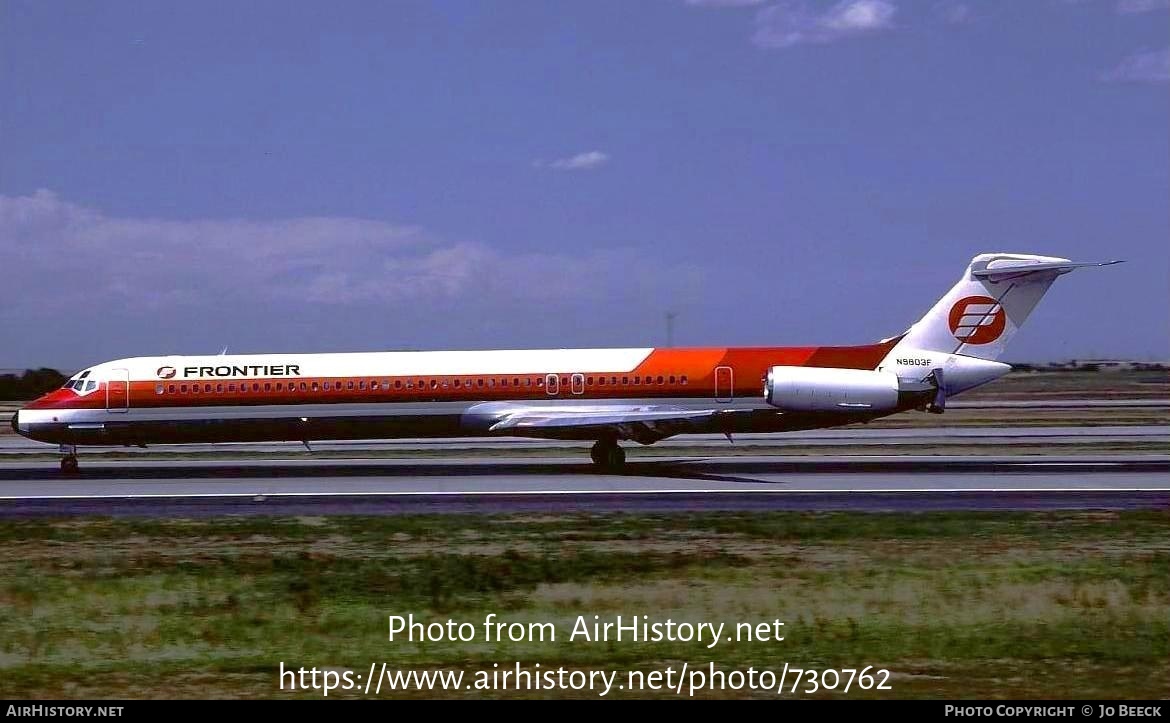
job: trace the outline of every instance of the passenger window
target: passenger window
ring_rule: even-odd
[[[307,383],[303,381],[302,380],[299,384],[299,386],[301,391],[307,391]]]
[[[173,393],[177,390],[174,384],[170,384],[168,387],[168,393]]]
[[[252,382],[252,391],[257,393],[260,389],[260,385],[258,382],[254,382],[253,384]]]
[[[324,391],[330,391],[331,387],[331,383],[328,381],[324,381],[322,386]]]
[[[349,390],[353,390],[354,388],[354,384],[353,380],[348,380],[346,384],[346,389]]]
[[[605,385],[606,381],[605,377],[599,377],[598,380],[598,385]]]
[[[680,379],[681,384],[686,385],[688,382],[687,376],[683,375]]]
[[[628,385],[629,383],[629,378],[623,375],[622,380],[622,384],[624,385]]]
[[[481,388],[484,387],[484,379],[480,377],[477,381],[477,386]]]
[[[519,378],[513,378],[513,386],[520,386],[520,383]]]
[[[156,384],[155,390],[156,394],[162,394],[164,390],[164,386],[161,384]]]
[[[664,376],[660,375],[657,378],[657,384],[661,385],[665,382]]]
[[[394,388],[397,389],[401,389],[402,385],[402,384],[401,380],[395,380],[394,384]]]
[[[613,375],[610,379],[611,386],[612,385],[617,385],[617,377]]]
[[[223,384],[221,383],[220,383],[216,385],[216,392],[221,394],[224,390]]]
[[[672,376],[669,376],[669,383],[673,385],[676,381],[676,377],[674,375],[670,375]]]
[[[388,380],[383,380],[381,383],[381,389],[384,391],[388,391],[391,387],[390,381]]]
[[[460,380],[456,379],[453,381],[455,389],[460,387]]]
[[[360,380],[358,384],[359,389],[361,390],[365,390],[366,386],[366,385],[364,380]],[[350,387],[351,389],[352,387],[352,382]]]
[[[199,384],[192,384],[192,385],[191,389],[192,393],[199,393],[200,389]]]
[[[319,390],[319,385],[317,381],[312,381],[311,384],[311,391],[315,392]]]
[[[271,383],[266,382],[264,385],[264,391],[268,392],[272,391],[272,387]]]
[[[432,379],[431,382],[431,389],[436,389],[438,388],[438,384],[437,380]]]
[[[635,385],[639,385],[640,383],[640,376],[634,376],[633,379],[633,384]]]

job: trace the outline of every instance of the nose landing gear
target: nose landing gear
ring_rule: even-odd
[[[77,474],[79,471],[79,464],[75,445],[66,445],[62,444],[59,449],[63,456],[60,463],[61,472],[65,474]]]
[[[594,464],[599,470],[615,472],[621,470],[625,462],[625,451],[612,439],[601,439],[596,442],[591,449],[591,458]]]

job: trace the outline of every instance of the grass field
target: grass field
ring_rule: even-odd
[[[853,691],[848,696],[1032,698],[1150,698],[1170,696],[1170,513],[1159,512],[849,514],[845,513],[498,516],[463,515],[301,518],[7,520],[0,522],[0,697],[268,697],[321,695],[278,691],[277,665],[366,670],[371,662],[468,672],[516,662],[574,669],[647,670],[717,662],[720,666],[780,670],[784,663],[808,668],[882,667],[892,671],[892,692]],[[785,641],[768,643],[602,643],[566,642],[574,617],[619,615],[694,622],[784,622]],[[556,643],[412,643],[387,640],[388,615],[479,623],[493,611],[506,621],[552,622],[558,627]],[[550,695],[542,693],[457,691],[459,697]],[[703,695],[769,697],[775,693],[725,690]],[[441,697],[444,693],[413,692],[408,696]],[[673,691],[637,693],[674,698]]]

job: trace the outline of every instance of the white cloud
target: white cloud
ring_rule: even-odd
[[[1137,14],[1166,9],[1170,8],[1170,0],[1118,0],[1117,7],[1117,11],[1122,14]]]
[[[604,152],[593,150],[594,151],[583,152],[572,156],[551,161],[537,160],[533,165],[537,167],[547,167],[559,170],[590,170],[601,166],[609,161],[610,156]]]
[[[6,269],[4,314],[45,317],[98,314],[100,310],[166,312],[177,309],[203,309],[230,314],[232,309],[272,308],[293,316],[309,306],[342,307],[364,304],[382,308],[449,302],[473,308],[531,306],[531,302],[603,303],[632,289],[682,288],[697,281],[696,270],[679,265],[665,268],[638,250],[594,248],[566,253],[535,251],[507,253],[482,243],[449,240],[415,226],[344,217],[308,217],[268,220],[178,220],[108,216],[99,211],[61,199],[51,191],[41,190],[27,196],[0,196],[0,268]]]
[[[1124,59],[1113,69],[1102,76],[1106,80],[1120,82],[1147,83],[1161,83],[1170,82],[1170,47],[1157,50],[1136,52]]]
[[[756,31],[752,40],[761,47],[783,48],[805,43],[825,43],[856,36],[878,32],[892,27],[896,6],[889,0],[842,0],[825,9],[811,9],[808,3],[801,0],[785,0],[777,4],[763,9],[756,16]]]

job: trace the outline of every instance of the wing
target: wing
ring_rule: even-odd
[[[477,409],[473,413],[478,419],[490,423],[486,430],[495,434],[562,439],[596,439],[607,436],[647,443],[651,443],[679,433],[709,431],[718,417],[729,414],[731,410],[611,405],[585,406],[527,406],[518,404],[494,405],[489,409]]]

